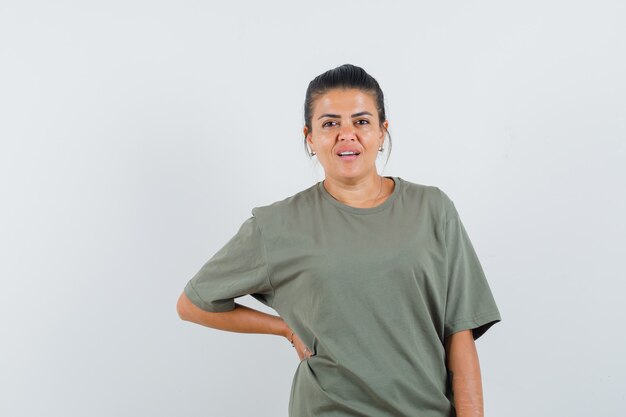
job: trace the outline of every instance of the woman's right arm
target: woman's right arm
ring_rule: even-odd
[[[184,292],[179,297],[177,304],[177,310],[179,317],[183,320],[199,324],[208,327],[221,330],[243,333],[251,333],[270,334],[282,336],[288,339],[291,334],[291,330],[280,316],[275,316],[235,303],[235,309],[230,311],[222,312],[208,312],[198,307],[191,302]]]
[[[270,315],[243,305],[235,303],[235,307],[233,310],[224,312],[209,312],[201,309],[192,303],[183,291],[177,302],[177,310],[179,317],[183,320],[199,324],[208,327],[221,330],[243,333],[248,333],[271,334],[285,337],[288,341],[292,337],[293,343],[300,360],[305,357],[310,357],[311,352],[308,348],[297,335],[292,333],[292,331],[283,319],[279,316]]]

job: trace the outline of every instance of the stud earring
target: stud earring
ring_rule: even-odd
[[[317,152],[313,151],[311,153],[310,151],[310,156],[313,156],[317,154],[315,153]]]
[[[384,149],[382,145],[380,145],[379,150],[378,148],[379,152],[383,152]]]

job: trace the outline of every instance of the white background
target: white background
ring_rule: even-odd
[[[626,188],[626,6],[621,1],[471,1],[421,2],[343,1],[290,2],[127,1],[0,1],[0,164],[1,209],[0,316],[0,416],[286,416],[291,380],[299,359],[287,340],[274,336],[221,332],[179,320],[174,305],[188,279],[233,235],[253,207],[283,199],[323,179],[323,169],[305,156],[302,139],[304,93],[310,79],[345,62],[362,66],[381,83],[385,96],[394,150],[381,173],[440,187],[454,200],[484,268],[503,319],[478,340],[487,416],[622,416],[625,381],[624,283]],[[239,303],[275,313],[247,295]]]

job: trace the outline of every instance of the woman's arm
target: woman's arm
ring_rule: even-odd
[[[270,334],[282,336],[289,338],[291,331],[287,325],[281,317],[272,315],[235,303],[235,309],[230,311],[222,312],[209,312],[201,309],[191,302],[183,291],[176,305],[178,314],[181,319],[208,327],[221,330],[243,333],[253,333]]]
[[[445,340],[446,360],[448,369],[452,375],[452,387],[457,417],[483,417],[484,413],[481,374],[478,356],[471,329],[452,334]]]
[[[235,303],[235,309],[230,311],[222,312],[209,312],[201,309],[192,303],[183,291],[177,302],[177,310],[178,314],[181,319],[208,327],[221,330],[244,333],[250,333],[271,334],[285,337],[288,340],[293,341],[293,345],[296,350],[300,360],[311,355],[311,351],[308,348],[297,335],[292,333],[292,331],[283,319],[279,316],[272,315]]]

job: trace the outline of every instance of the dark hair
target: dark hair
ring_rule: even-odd
[[[320,96],[332,89],[339,88],[353,88],[361,90],[374,96],[379,117],[379,122],[381,127],[386,118],[383,93],[377,81],[362,68],[351,64],[344,64],[321,74],[316,77],[310,82],[306,92],[304,108],[304,115],[305,125],[310,133],[312,130],[312,125],[311,121],[313,110],[313,102]],[[391,136],[387,130],[386,132],[389,137],[389,147],[387,160],[391,151]],[[310,157],[305,136],[304,143],[305,152]]]

